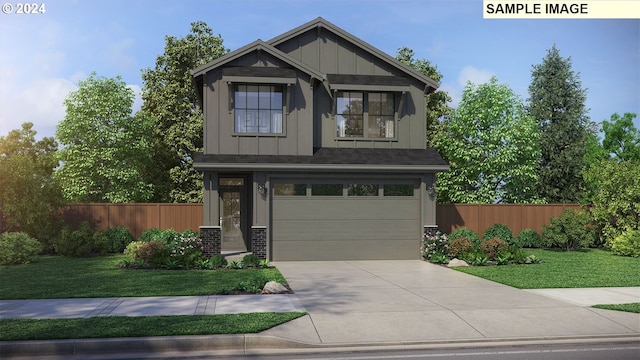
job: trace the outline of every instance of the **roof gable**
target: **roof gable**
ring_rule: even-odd
[[[423,83],[429,92],[435,91],[435,89],[439,87],[439,83],[425,75],[406,65],[378,49],[329,22],[321,17],[318,18],[289,31],[272,39],[267,41],[268,44],[276,48],[281,44],[299,36],[311,30],[322,28],[329,31],[359,48],[373,55],[379,59],[415,79]]]
[[[262,51],[290,65],[294,68],[308,74],[311,78],[315,78],[321,81],[325,80],[326,76],[314,69],[261,40],[257,40],[251,43],[216,59],[191,71],[192,76],[197,77],[201,76],[214,69],[222,67],[226,64],[256,51]]]

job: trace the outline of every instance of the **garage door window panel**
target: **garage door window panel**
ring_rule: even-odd
[[[379,184],[349,184],[347,187],[347,195],[355,197],[377,197],[379,194]]]
[[[274,196],[307,196],[307,184],[284,183],[282,184],[274,184]]]
[[[311,196],[343,196],[343,184],[311,184]]]
[[[412,184],[385,184],[383,187],[383,193],[385,197],[414,197],[414,192],[415,186]]]

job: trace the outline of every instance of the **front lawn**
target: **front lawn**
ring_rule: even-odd
[[[61,319],[8,319],[0,320],[0,341],[97,338],[195,335],[230,334],[257,333],[305,315],[303,312],[280,313],[266,313],[262,313],[186,316],[119,317],[104,317]]]
[[[194,296],[220,294],[226,294],[237,290],[239,285],[255,289],[255,284],[273,280],[282,283],[287,282],[276,268],[260,269],[226,270],[140,270],[122,269],[117,266],[125,257],[121,255],[108,256],[85,258],[71,258],[59,256],[40,256],[34,263],[22,265],[0,266],[0,300],[17,299],[120,297],[175,296]]]
[[[640,286],[640,258],[617,256],[608,251],[599,249],[592,249],[581,251],[566,252],[536,249],[523,249],[528,256],[532,254],[541,259],[542,264],[494,266],[456,267],[456,270],[521,289],[560,288],[615,287],[623,287]]]
[[[592,307],[596,308],[612,310],[621,311],[627,312],[638,313],[640,314],[640,303],[627,303],[625,304],[613,304],[593,305]]]

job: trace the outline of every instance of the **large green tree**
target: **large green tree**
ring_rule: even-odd
[[[582,175],[584,165],[583,160],[589,135],[593,133],[593,127],[589,119],[585,105],[586,91],[582,86],[579,75],[572,70],[571,58],[562,58],[559,51],[554,45],[548,52],[542,63],[533,66],[531,82],[529,87],[528,112],[537,122],[540,130],[540,139],[541,155],[538,169],[539,179],[537,189],[538,197],[552,203],[567,203],[578,202],[582,199],[585,185]]]
[[[63,165],[56,172],[56,176],[60,181],[65,199],[77,202],[147,202],[153,194],[153,186],[145,181],[145,172],[150,166],[150,136],[153,130],[153,123],[142,113],[131,116],[134,97],[134,93],[120,77],[112,78],[97,77],[93,72],[86,80],[80,82],[77,90],[69,94],[65,100],[66,116],[57,126],[56,136],[62,147],[57,154]]]
[[[640,162],[627,160],[621,161],[614,159],[604,159],[589,168],[584,175],[589,183],[597,184],[593,196],[593,205],[591,209],[591,213],[600,229],[603,242],[610,243],[615,237],[628,230],[640,230]]]
[[[220,35],[214,36],[211,29],[203,22],[193,22],[191,26],[191,32],[183,37],[166,36],[164,53],[157,57],[155,68],[147,68],[142,71],[142,78],[144,82],[142,93],[143,105],[141,110],[155,120],[155,139],[153,148],[154,168],[149,171],[149,177],[156,186],[154,201],[191,202],[201,202],[203,197],[202,175],[193,168],[192,153],[203,150],[203,111],[198,107],[197,96],[190,71],[228,52]]]
[[[633,121],[637,114],[632,113],[626,113],[622,116],[616,113],[610,116],[610,121],[603,121],[602,126],[602,130],[604,133],[604,138],[602,144],[603,148],[616,159],[619,161],[635,161],[640,162],[640,130],[634,126]]]
[[[426,96],[426,101],[427,117],[426,121],[427,137],[427,142],[432,146],[433,137],[440,119],[447,115],[451,114],[453,110],[448,104],[452,99],[446,91],[441,90],[438,90]],[[414,59],[414,51],[406,47],[401,47],[396,54],[396,59],[423,74],[438,82],[442,80],[442,75],[435,65],[425,59]]]
[[[50,222],[53,211],[62,205],[62,198],[59,186],[53,177],[53,171],[58,165],[55,155],[58,146],[53,137],[45,137],[38,141],[34,140],[36,133],[31,122],[23,123],[20,130],[11,130],[7,136],[0,136],[0,232],[11,231],[24,231],[41,240],[46,240],[42,238],[50,228]]]
[[[435,147],[450,164],[450,170],[437,174],[438,201],[442,203],[523,203],[536,201],[534,189],[537,182],[536,166],[540,154],[537,127],[535,120],[527,115],[522,101],[507,85],[498,83],[497,77],[493,77],[489,83],[475,85],[469,82],[464,89],[461,102],[452,115],[443,120],[440,131],[436,132],[434,140]]]

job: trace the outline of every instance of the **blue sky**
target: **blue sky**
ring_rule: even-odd
[[[526,100],[532,65],[541,63],[548,49],[555,43],[563,57],[571,57],[574,71],[578,72],[584,88],[588,90],[587,105],[591,119],[598,123],[615,113],[634,112],[640,116],[640,19],[610,20],[484,20],[481,0],[236,0],[232,1],[214,0],[155,1],[147,0],[45,0],[45,14],[0,14],[0,135],[4,135],[24,122],[32,121],[39,136],[54,136],[56,124],[64,117],[63,99],[94,70],[100,76],[113,77],[118,75],[138,93],[142,86],[141,69],[154,66],[156,57],[163,53],[165,35],[180,37],[189,33],[191,21],[204,21],[223,38],[225,47],[234,50],[257,39],[267,40],[320,16],[392,56],[403,46],[413,49],[417,58],[424,58],[436,65],[443,75],[441,88],[449,92],[457,105],[466,81],[484,82],[494,75]],[[640,128],[640,119],[636,118],[635,125]],[[134,107],[140,108],[139,96]]]

